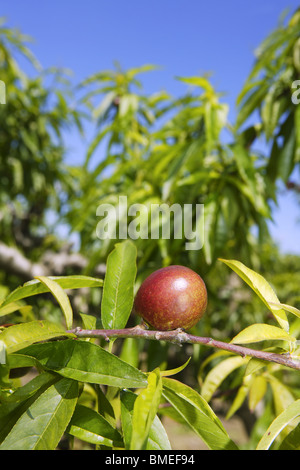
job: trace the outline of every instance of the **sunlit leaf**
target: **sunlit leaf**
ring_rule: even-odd
[[[249,410],[254,411],[259,402],[260,402],[265,395],[267,388],[267,381],[265,377],[261,375],[257,375],[253,380],[250,386],[249,393],[248,404],[249,402]]]
[[[133,410],[132,421],[132,429],[130,445],[130,449],[137,450],[141,450],[146,448],[147,442],[152,424],[157,412],[161,397],[162,391],[162,381],[159,370],[156,370],[148,374],[148,384],[146,388],[142,390],[135,401]]]
[[[50,276],[47,278],[54,281],[58,284],[64,289],[76,289],[86,287],[97,287],[103,285],[103,280],[91,277],[78,275],[73,275],[71,276]],[[38,279],[35,279],[30,281],[19,287],[12,292],[8,296],[1,305],[1,308],[10,303],[25,298],[42,293],[49,292],[49,288]]]
[[[236,369],[242,366],[247,364],[249,358],[244,358],[239,356],[236,356],[227,358],[222,361],[216,366],[211,369],[205,378],[201,390],[201,394],[206,401],[209,401],[214,393],[229,374],[233,372]]]
[[[73,321],[73,311],[69,299],[67,295],[61,286],[53,280],[48,278],[44,276],[41,276],[36,278],[41,281],[50,291],[56,299],[60,306],[64,314],[66,323],[67,329],[71,329]]]
[[[107,262],[107,269],[103,289],[103,294],[101,306],[101,316],[103,327],[109,329],[115,329],[124,328],[130,315],[133,304],[134,289],[134,285],[136,273],[136,260],[137,252],[136,248],[132,242],[128,240],[124,242],[117,244],[115,248],[109,256]]]
[[[13,325],[6,328],[0,333],[0,339],[5,343],[8,354],[19,350],[33,343],[44,341],[54,338],[65,337],[75,337],[75,335],[68,333],[61,327],[46,320],[39,321],[35,319],[35,321]]]
[[[236,344],[244,344],[251,343],[268,340],[281,340],[294,342],[296,339],[288,334],[286,331],[281,328],[266,324],[253,324],[243,330],[234,337],[231,341],[231,343]]]
[[[138,395],[128,390],[121,390],[121,418],[123,433],[124,434],[125,448],[129,449],[130,447],[132,431],[132,421],[134,406],[136,400]],[[171,447],[166,431],[157,415],[156,415],[153,421],[150,429],[146,446],[146,450],[171,450]]]
[[[290,404],[280,415],[276,417],[260,440],[257,446],[256,450],[265,450],[269,449],[275,439],[286,426],[290,424],[294,420],[300,416],[300,400],[296,400],[296,401]]]
[[[289,331],[289,326],[287,318],[285,313],[283,309],[278,309],[271,305],[272,302],[278,304],[279,302],[278,298],[270,284],[266,281],[264,277],[247,267],[242,263],[240,261],[220,259],[220,260],[227,265],[241,277],[253,290],[270,310],[280,325],[285,331]]]
[[[167,400],[175,409],[184,422],[199,436],[200,436],[210,449],[215,450],[236,450],[237,446],[229,437],[221,422],[209,406],[205,399],[194,390],[186,385],[173,379],[163,378],[163,394]]]
[[[78,383],[72,380],[63,378],[51,386],[35,400],[21,416],[0,446],[0,450],[54,450],[62,436],[69,422],[74,410],[78,396]]]

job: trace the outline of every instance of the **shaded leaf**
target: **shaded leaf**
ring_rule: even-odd
[[[248,401],[250,410],[253,411],[265,395],[267,388],[267,382],[265,377],[261,375],[257,375],[253,380],[250,386],[249,392],[249,396]]]
[[[84,441],[94,444],[100,444],[111,447],[114,446],[121,447],[124,445],[120,434],[105,418],[95,411],[85,406],[77,404],[73,415],[66,431],[75,437]]]
[[[248,363],[248,358],[244,358],[239,356],[235,356],[233,357],[229,357],[222,361],[216,366],[211,369],[205,378],[204,382],[201,389],[201,395],[206,401],[210,401],[214,392],[215,392],[228,375],[236,369]]]

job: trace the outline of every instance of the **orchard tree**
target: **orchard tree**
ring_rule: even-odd
[[[182,97],[174,98],[165,92],[145,95],[137,75],[148,72],[155,73],[155,66],[147,65],[125,71],[117,64],[114,70],[97,72],[73,89],[59,70],[44,71],[26,46],[27,38],[15,31],[2,26],[0,43],[1,79],[6,85],[6,104],[0,107],[0,202],[0,276],[1,285],[0,316],[3,321],[0,334],[0,449],[56,449],[66,440],[71,449],[74,436],[90,449],[171,449],[170,440],[164,422],[165,416],[186,424],[212,449],[238,449],[243,447],[232,439],[214,410],[215,397],[222,397],[227,418],[247,412],[253,417],[247,447],[253,449],[299,449],[299,337],[298,283],[299,259],[280,256],[268,235],[267,222],[271,216],[271,201],[276,201],[278,180],[295,189],[298,183],[290,180],[298,166],[298,108],[292,100],[293,84],[299,76],[299,15],[297,11],[288,22],[283,24],[262,43],[250,75],[238,99],[237,123],[228,123],[228,107],[206,77],[180,77],[186,90]],[[139,203],[148,208],[154,204],[204,206],[204,244],[202,250],[185,250],[185,239],[148,237],[122,241],[113,231],[105,241],[97,237],[97,208],[107,202],[116,208],[121,196],[127,196],[128,206]],[[202,277],[208,301],[206,312],[201,308],[200,323],[189,322],[186,317],[173,329],[170,317],[187,313],[196,296],[193,282],[183,294],[177,283],[156,272],[169,272],[169,264],[187,267]],[[95,134],[81,166],[65,165],[64,128],[74,124],[84,133],[83,121],[89,114],[95,124]],[[67,242],[59,238],[49,219],[50,215],[60,222],[67,223],[71,234],[79,235],[79,249],[73,251]],[[20,69],[18,59],[21,55],[27,57],[33,68],[30,76]],[[74,292],[85,292],[84,303],[74,305]],[[150,228],[147,213],[140,221],[140,231]],[[265,153],[256,149],[259,137],[267,142]],[[151,280],[151,287],[139,303],[139,295]],[[225,144],[222,137],[225,131],[229,136]],[[163,283],[152,282],[158,277]]]

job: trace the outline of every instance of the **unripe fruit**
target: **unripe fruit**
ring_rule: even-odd
[[[207,306],[207,292],[205,284],[201,277],[195,272],[189,268],[182,266],[175,265],[163,268],[154,272],[143,281],[136,295],[134,303],[134,312],[143,318],[146,323],[159,330],[171,330],[179,328],[188,329],[195,325],[204,314]]]

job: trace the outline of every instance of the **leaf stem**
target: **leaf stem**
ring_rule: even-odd
[[[194,344],[202,344],[207,346],[225,350],[244,357],[247,356],[253,357],[258,359],[279,364],[293,369],[300,370],[300,360],[294,358],[287,354],[278,354],[257,350],[242,346],[216,340],[209,337],[201,337],[189,334],[180,329],[169,331],[160,331],[147,329],[142,325],[138,325],[132,328],[116,329],[97,329],[93,330],[77,328],[67,331],[67,333],[72,333],[79,337],[95,337],[102,338],[108,342],[111,338],[142,338],[152,340],[166,341],[180,345],[185,343]]]

